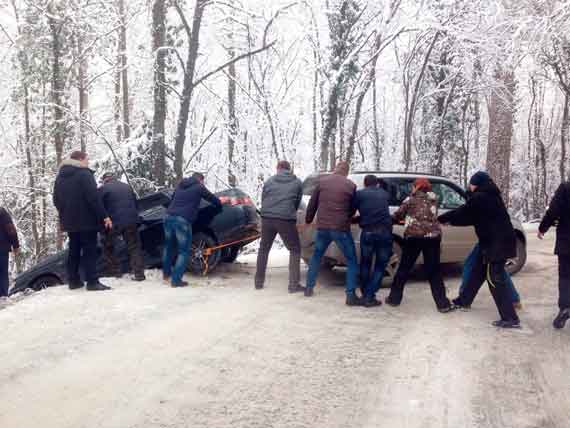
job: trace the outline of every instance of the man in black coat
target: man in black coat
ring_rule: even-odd
[[[8,273],[9,261],[9,253],[12,252],[17,254],[19,250],[19,243],[17,231],[9,214],[5,209],[0,207],[0,297],[8,297],[9,285],[9,277]]]
[[[557,223],[555,255],[558,255],[559,265],[559,313],[553,323],[554,328],[559,329],[563,329],[570,316],[570,182],[566,182],[561,184],[556,192],[540,225],[538,235],[539,239],[543,239],[548,230]]]
[[[480,171],[473,176],[470,181],[470,189],[473,193],[472,197],[461,207],[440,216],[439,221],[443,224],[450,224],[454,226],[474,226],[478,237],[481,250],[475,262],[467,285],[460,295],[453,303],[462,307],[470,307],[482,284],[486,279],[502,320],[494,322],[493,325],[503,328],[520,328],[520,322],[507,289],[505,266],[506,260],[516,256],[516,235],[500,191],[487,173]]]
[[[107,273],[118,278],[122,276],[120,262],[114,254],[115,241],[119,236],[123,237],[128,249],[130,269],[133,274],[133,281],[145,281],[144,266],[144,261],[138,229],[139,219],[136,196],[129,185],[116,179],[113,173],[105,173],[101,179],[103,185],[99,190],[101,200],[105,209],[112,221],[113,227],[105,231],[103,242],[103,255],[105,260]]]
[[[53,194],[53,201],[58,211],[61,229],[69,236],[69,251],[67,265],[68,282],[70,290],[81,288],[84,284],[80,276],[79,267],[83,267],[88,290],[97,291],[110,289],[99,282],[96,266],[97,260],[97,239],[99,230],[104,227],[108,229],[112,229],[112,222],[102,205],[93,173],[89,168],[89,162],[87,154],[77,150],[71,154],[70,159],[63,161],[56,179]]]

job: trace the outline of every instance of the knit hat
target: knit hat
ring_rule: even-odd
[[[106,172],[101,176],[100,181],[102,183],[103,183],[108,180],[116,178],[115,174],[111,172]]]
[[[489,174],[483,171],[479,171],[472,176],[469,183],[474,186],[480,186],[485,184],[492,180]]]
[[[432,186],[430,182],[427,178],[423,177],[422,177],[415,179],[414,185],[417,190],[420,191],[427,193],[432,191]]]

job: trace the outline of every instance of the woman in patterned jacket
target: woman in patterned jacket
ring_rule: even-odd
[[[400,265],[393,282],[389,296],[385,302],[392,306],[399,306],[403,297],[403,291],[409,275],[421,253],[424,259],[424,267],[427,273],[435,303],[439,312],[446,313],[455,309],[446,295],[446,290],[441,273],[440,260],[442,229],[437,219],[438,215],[438,203],[437,196],[432,191],[431,183],[425,178],[418,178],[414,183],[411,195],[403,203],[397,212],[392,216],[395,223],[405,222],[403,250]]]

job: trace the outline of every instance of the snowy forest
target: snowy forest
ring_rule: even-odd
[[[331,170],[339,160],[348,160],[354,170],[418,171],[448,176],[464,186],[472,172],[486,168],[503,190],[513,216],[525,221],[541,216],[559,182],[568,178],[570,107],[570,0],[20,0],[0,0],[0,149],[0,204],[9,210],[20,233],[23,247],[12,268],[18,272],[63,246],[50,193],[59,163],[74,150],[87,150],[97,175],[113,170],[130,182],[140,196],[175,183],[193,170],[206,173],[208,186],[215,191],[235,184],[259,201],[262,182],[273,173],[277,159],[290,160],[300,178],[316,171]]]

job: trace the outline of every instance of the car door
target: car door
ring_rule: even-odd
[[[463,261],[469,253],[477,240],[473,227],[459,227],[444,225],[443,231],[441,262],[446,263],[454,263]],[[432,184],[434,193],[438,196],[439,206],[439,213],[440,215],[457,208],[465,204],[466,198],[463,192],[456,186],[451,183],[443,181],[433,181]]]

